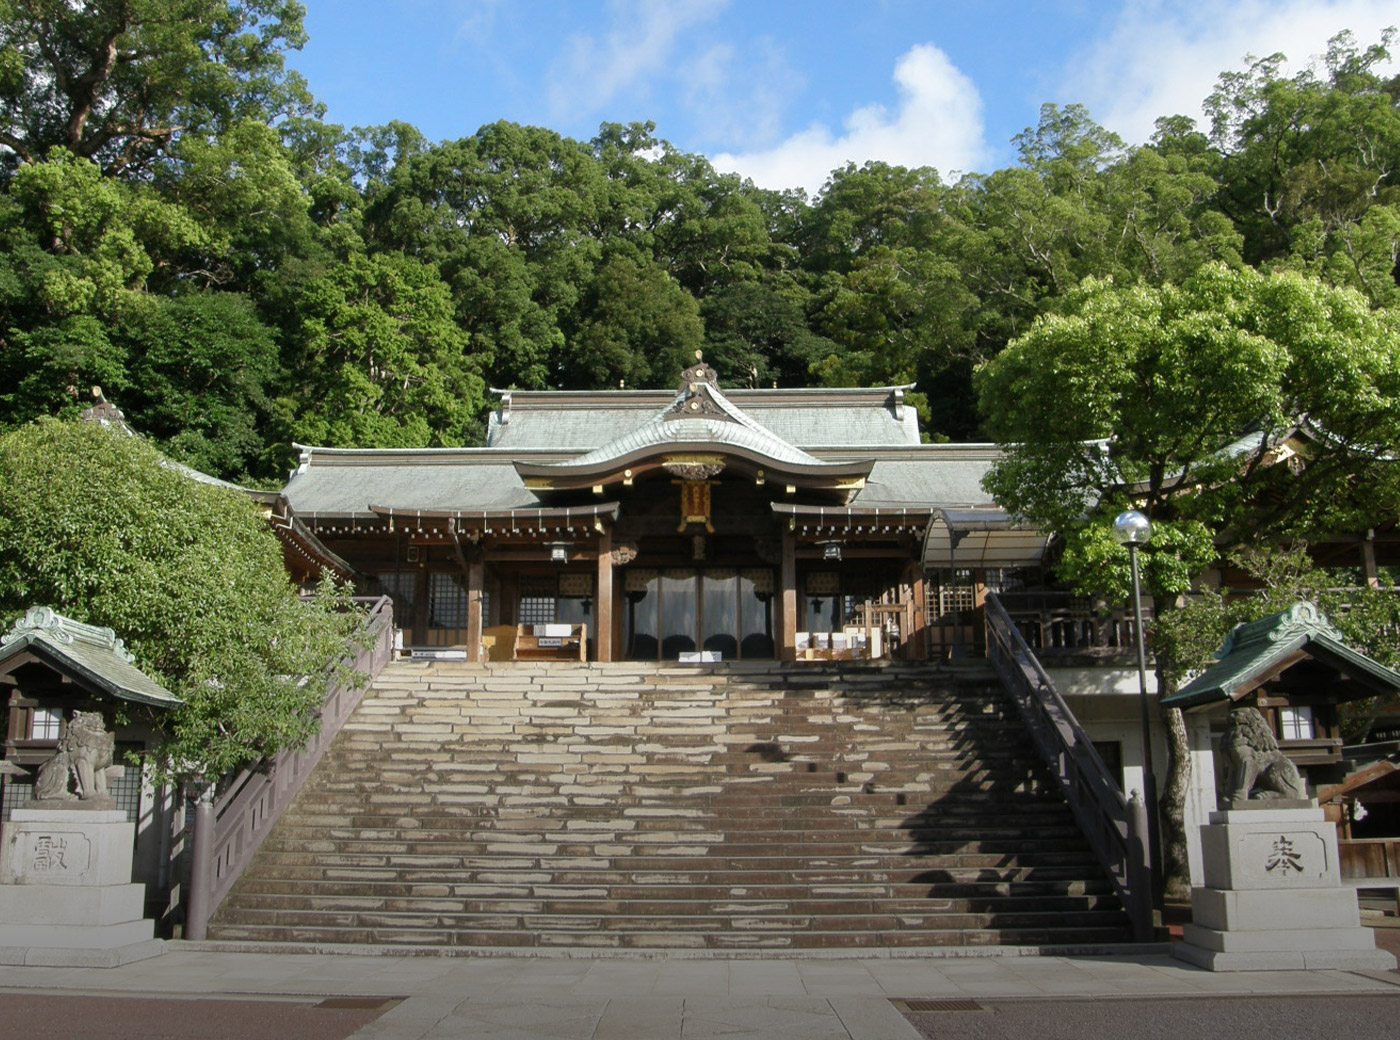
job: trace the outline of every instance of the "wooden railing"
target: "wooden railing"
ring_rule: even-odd
[[[987,595],[985,610],[988,657],[1017,706],[1045,760],[1055,774],[1073,814],[1101,865],[1112,881],[1131,922],[1135,940],[1148,942],[1155,934],[1150,873],[1147,856],[1147,814],[1141,798],[1125,799],[1089,740],[995,593]]]
[[[383,596],[356,600],[369,608],[352,657],[339,663],[350,670],[349,678],[333,685],[322,708],[320,729],[301,750],[286,750],[242,770],[215,801],[207,791],[197,800],[194,814],[188,896],[185,902],[185,939],[204,939],[210,918],[320,760],[329,745],[360,702],[368,686],[390,660],[393,649],[392,601]]]
[[[1400,879],[1400,838],[1383,837],[1366,839],[1342,839],[1338,841],[1340,874],[1343,878],[1356,879],[1366,878],[1377,879]]]
[[[1014,590],[997,595],[1003,608],[1032,650],[1042,655],[1061,653],[1132,653],[1135,645],[1134,618],[1128,609],[1098,610],[1087,600],[1062,592],[1031,590]]]

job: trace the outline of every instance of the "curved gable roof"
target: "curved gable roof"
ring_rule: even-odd
[[[771,470],[773,475],[840,480],[863,479],[875,464],[873,459],[828,463],[789,443],[746,414],[718,389],[714,370],[700,363],[687,370],[680,390],[665,408],[637,427],[573,459],[555,462],[517,462],[516,469],[522,478],[547,481],[552,488],[573,487],[617,474],[630,467],[665,465],[668,458],[681,450],[739,459],[753,467]]]
[[[93,693],[101,693],[129,702],[164,708],[177,707],[185,703],[134,665],[134,658],[112,629],[83,624],[57,614],[48,607],[34,607],[15,623],[0,645],[0,669],[23,655],[38,659],[57,671],[74,679]]]

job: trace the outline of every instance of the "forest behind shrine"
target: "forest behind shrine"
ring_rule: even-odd
[[[333,125],[283,55],[305,41],[301,7],[287,0],[110,0],[81,7],[43,0],[0,0],[0,430],[87,408],[95,384],[166,454],[219,478],[277,487],[293,462],[292,441],[345,448],[478,445],[494,388],[583,389],[668,387],[700,349],[726,387],[915,385],[926,432],[935,439],[988,440],[995,427],[977,412],[972,373],[1045,316],[1076,307],[1085,278],[1156,288],[1182,284],[1207,266],[1293,272],[1357,293],[1377,313],[1400,309],[1400,77],[1383,74],[1390,41],[1318,40],[1322,63],[1288,75],[1278,54],[1222,73],[1199,121],[1165,112],[1150,143],[1130,148],[1076,104],[1043,106],[1039,123],[1016,138],[1019,160],[1007,169],[958,176],[873,162],[834,170],[819,196],[763,190],[669,145],[651,124],[605,124],[586,142],[539,127],[493,122],[458,140],[432,142],[406,123],[357,129]]]

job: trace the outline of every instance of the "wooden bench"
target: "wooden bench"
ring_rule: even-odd
[[[570,661],[587,662],[587,624],[569,625],[534,625],[521,623],[517,627],[512,656],[513,661]]]

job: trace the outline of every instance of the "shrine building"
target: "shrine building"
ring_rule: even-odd
[[[301,447],[300,463],[273,508],[285,528],[311,536],[283,540],[306,548],[307,575],[330,560],[368,590],[392,596],[405,647],[478,661],[524,659],[689,662],[942,656],[975,634],[974,613],[984,589],[1005,579],[1008,568],[1038,565],[1044,537],[1012,529],[980,483],[999,451],[989,444],[921,444],[916,413],[901,386],[866,389],[720,389],[715,371],[701,361],[685,371],[678,390],[584,392],[502,390],[483,448],[365,450]]]

